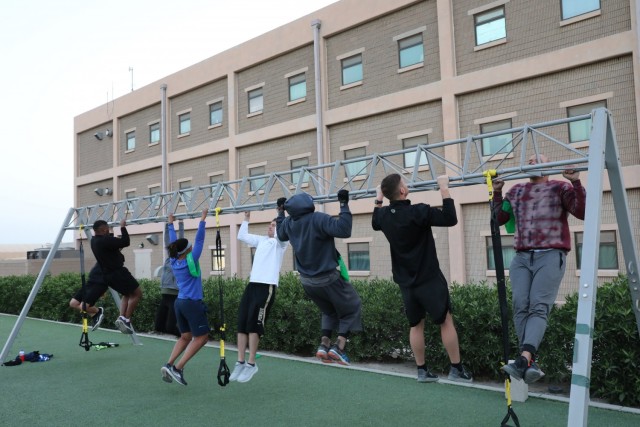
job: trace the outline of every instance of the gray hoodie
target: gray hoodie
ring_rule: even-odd
[[[289,216],[285,218],[284,212],[280,212],[276,220],[278,240],[290,242],[295,252],[297,270],[303,275],[312,277],[325,274],[334,271],[338,265],[334,237],[347,238],[351,236],[352,224],[352,215],[347,204],[341,206],[339,216],[336,218],[324,213],[316,212],[312,197],[306,193],[301,193],[293,196],[285,203],[284,207]]]

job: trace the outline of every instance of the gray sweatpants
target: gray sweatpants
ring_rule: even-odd
[[[323,330],[333,330],[343,335],[351,331],[362,331],[361,312],[361,300],[351,283],[342,279],[337,270],[318,277],[305,277],[301,276],[301,281],[306,294],[319,308],[322,313],[321,326]]]
[[[530,252],[524,251],[518,252],[511,262],[509,272],[513,298],[513,314],[515,329],[519,341],[520,349],[533,349],[533,354],[537,351],[546,330],[548,316],[557,296],[558,292],[566,267],[566,253],[561,250],[553,249],[548,251]]]

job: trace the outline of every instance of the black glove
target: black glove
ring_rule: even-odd
[[[337,194],[337,198],[340,203],[341,207],[342,206],[348,203],[349,199],[349,191],[344,189],[340,189]]]
[[[278,209],[283,208],[285,203],[287,199],[284,197],[282,197],[277,199],[277,207]]]

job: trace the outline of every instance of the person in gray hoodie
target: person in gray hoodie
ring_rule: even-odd
[[[155,331],[174,335],[177,337],[181,336],[177,326],[177,321],[175,313],[174,304],[177,298],[179,289],[170,264],[170,258],[167,256],[163,265],[160,281],[161,300],[156,312],[154,323],[154,327]],[[165,223],[164,245],[166,249],[170,243],[168,230],[168,223]],[[183,221],[179,221],[179,234],[182,238],[184,234]]]
[[[350,364],[345,348],[349,333],[362,330],[361,311],[361,299],[350,282],[342,278],[338,270],[338,258],[334,238],[347,238],[351,236],[352,224],[352,215],[348,207],[349,195],[348,190],[341,190],[337,193],[340,204],[340,212],[337,218],[321,212],[316,212],[312,197],[306,193],[299,193],[287,200],[281,197],[277,202],[278,213],[276,230],[279,241],[290,241],[295,253],[296,266],[306,295],[316,304],[322,313],[321,326],[322,331],[320,344],[315,355],[326,363],[335,362],[344,365]],[[337,331],[337,341],[331,345],[332,331]],[[289,216],[284,215],[285,209]]]

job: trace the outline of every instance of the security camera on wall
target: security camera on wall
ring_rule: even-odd
[[[103,136],[102,132],[96,132],[94,135],[94,137],[98,140],[103,140]]]

